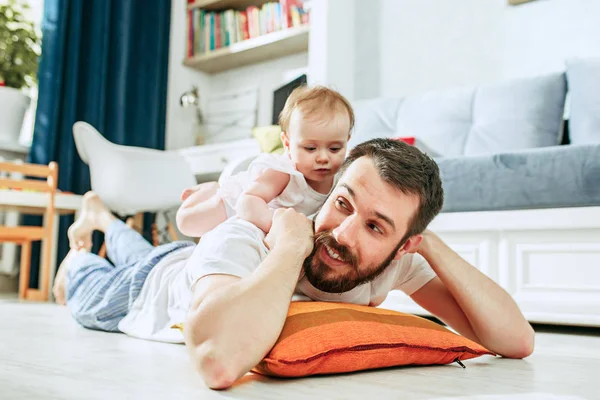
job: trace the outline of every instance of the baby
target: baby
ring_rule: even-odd
[[[248,170],[230,177],[220,186],[215,182],[204,183],[184,191],[182,195],[183,202],[177,213],[177,224],[180,231],[187,236],[199,237],[230,217],[235,215],[254,224],[265,232],[269,231],[274,210],[278,208],[292,208],[306,215],[314,214],[322,206],[334,184],[336,174],[344,161],[347,145],[354,122],[354,114],[348,101],[336,91],[321,86],[311,87],[301,86],[290,94],[280,115],[279,122],[282,129],[281,138],[285,151],[282,155],[262,154],[251,163]]]

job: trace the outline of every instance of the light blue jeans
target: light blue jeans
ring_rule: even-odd
[[[139,234],[121,221],[117,220],[113,222],[105,233],[107,255],[113,263],[93,253],[79,253],[72,258],[67,272],[66,293],[67,305],[76,321],[87,328],[107,331],[118,332],[118,323],[126,316],[140,292],[150,271],[168,254],[195,244],[191,242],[180,241],[154,247]]]

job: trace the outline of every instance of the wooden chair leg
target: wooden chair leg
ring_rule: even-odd
[[[42,253],[40,267],[41,265],[39,284],[41,295],[42,301],[48,301],[49,293],[50,274],[52,257],[52,232],[46,234],[46,238],[42,242]]]
[[[26,298],[27,292],[29,288],[30,272],[31,258],[31,242],[28,241],[21,243],[21,255],[20,268],[19,291],[19,299],[23,300]]]

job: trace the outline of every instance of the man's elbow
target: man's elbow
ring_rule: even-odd
[[[535,332],[531,326],[532,325],[527,324],[525,331],[517,341],[516,345],[508,354],[504,354],[504,357],[517,359],[521,359],[525,358],[529,356],[533,353],[535,344]]]
[[[242,371],[236,369],[232,360],[228,360],[218,356],[218,350],[212,347],[209,343],[205,342],[193,351],[193,362],[197,370],[204,380],[206,385],[210,388],[219,390],[231,387],[236,380],[242,375]]]
[[[190,350],[192,363],[197,372],[201,375],[208,387],[212,389],[225,389],[229,387],[241,376],[245,373],[237,360],[233,359],[227,349],[217,343],[219,337],[218,333],[207,331],[202,328],[211,326],[209,317],[203,314],[201,310],[197,310],[188,316],[185,326],[189,328],[184,331],[185,335],[185,342]]]
[[[528,323],[528,328],[523,340],[520,357],[518,358],[525,358],[529,356],[533,353],[535,345],[535,332],[533,328]]]

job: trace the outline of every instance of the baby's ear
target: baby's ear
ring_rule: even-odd
[[[286,132],[282,131],[280,135],[281,141],[283,144],[284,148],[289,150],[289,138]]]

